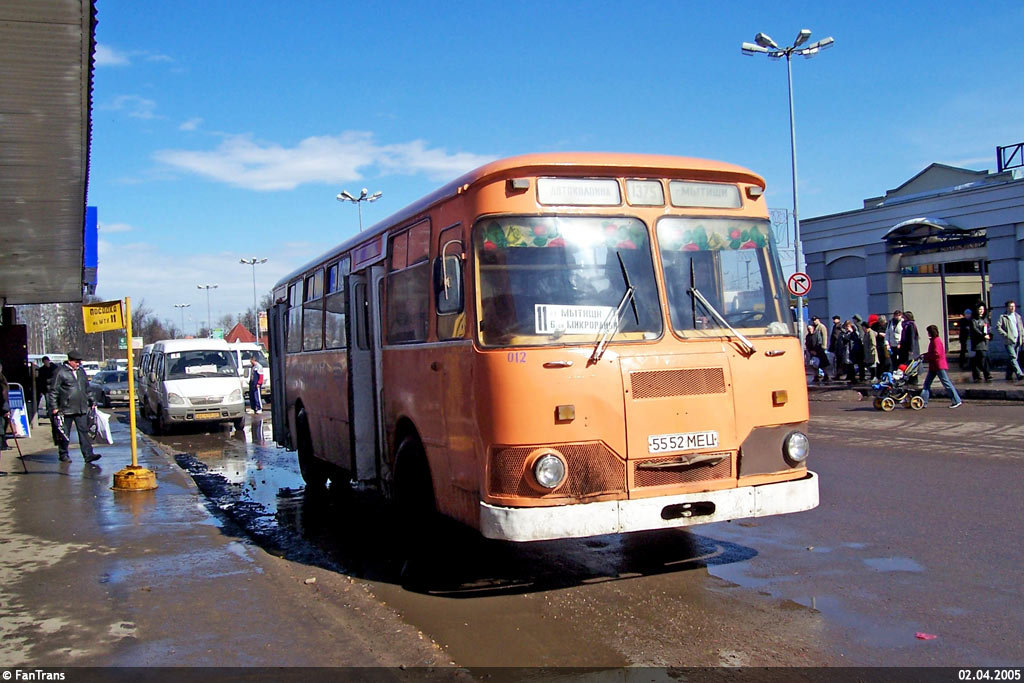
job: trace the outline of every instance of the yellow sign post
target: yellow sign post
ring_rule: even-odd
[[[123,304],[120,300],[116,301],[88,304],[83,304],[83,318],[86,332],[91,333],[124,328],[128,340],[127,349],[127,371],[128,377],[131,450],[131,465],[114,474],[113,490],[129,490],[134,491],[149,490],[157,488],[155,473],[138,465],[137,460],[136,418],[135,406],[136,402],[131,320],[130,297],[125,297]]]

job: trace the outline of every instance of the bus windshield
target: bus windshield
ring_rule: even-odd
[[[650,243],[646,226],[639,219],[626,217],[556,216],[510,216],[486,218],[478,222],[474,234],[474,248],[479,274],[480,319],[480,343],[485,346],[575,344],[593,343],[606,334],[613,341],[655,339],[661,336],[662,328]],[[631,301],[620,307],[629,286],[634,287]]]
[[[792,326],[776,250],[768,221],[756,219],[702,218],[668,216],[660,219],[657,226],[657,236],[664,272],[673,330],[683,336],[707,336],[706,330],[718,335],[728,332],[719,319],[724,318],[732,327],[752,335],[792,334]],[[695,288],[715,311],[690,292]]]

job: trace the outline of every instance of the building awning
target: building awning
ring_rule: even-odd
[[[84,256],[86,200],[91,136],[91,101],[95,43],[95,0],[3,0],[0,6],[0,169],[0,283],[0,302],[8,305],[83,301],[83,287],[94,282],[94,273],[86,273]]]
[[[986,241],[986,234],[984,228],[962,228],[942,219],[925,217],[918,217],[900,222],[886,232],[882,239],[891,245],[892,251],[897,253],[931,251],[942,251],[950,249],[967,248],[984,245]]]

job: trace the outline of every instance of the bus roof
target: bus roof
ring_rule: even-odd
[[[686,171],[689,177],[721,180],[725,178],[734,182],[750,183],[765,188],[765,182],[761,176],[743,167],[729,163],[698,158],[663,155],[589,152],[543,153],[515,156],[494,161],[473,170],[380,221],[290,273],[274,285],[274,290],[288,283],[315,266],[331,260],[392,227],[416,216],[438,203],[467,190],[475,184],[504,177],[554,175],[571,168],[574,175],[621,175],[625,173],[662,177]]]

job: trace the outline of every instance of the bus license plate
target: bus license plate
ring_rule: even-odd
[[[703,431],[699,432],[652,435],[648,437],[648,449],[650,454],[678,452],[711,448],[717,448],[719,444],[718,431]]]
[[[206,419],[214,419],[220,417],[220,413],[215,411],[213,412],[199,412],[195,413],[195,419],[199,420]]]

